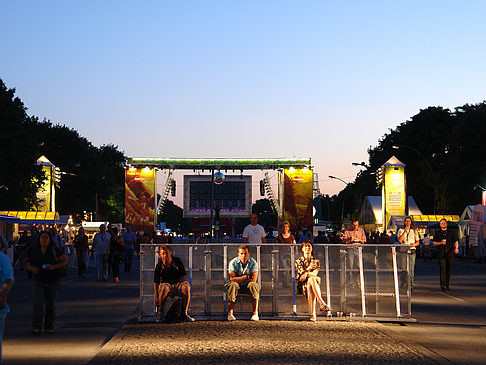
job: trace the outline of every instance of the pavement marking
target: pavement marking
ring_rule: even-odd
[[[454,296],[441,292],[440,293],[455,300],[465,302],[465,300],[460,298],[458,298]]]
[[[465,302],[466,300],[450,295],[445,293],[441,291],[436,291],[428,289],[423,289],[421,290],[426,291],[434,293],[439,293],[446,296],[458,301]]]

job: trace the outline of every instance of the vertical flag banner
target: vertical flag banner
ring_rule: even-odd
[[[144,230],[148,233],[153,232],[155,221],[155,196],[156,178],[154,169],[146,168],[141,169],[130,167],[125,170],[125,222],[131,225],[133,229],[140,230]]]
[[[292,230],[300,230],[305,228],[312,231],[313,219],[313,173],[312,169],[292,169],[284,169],[284,220],[289,222]]]
[[[385,232],[391,216],[402,216],[406,215],[406,193],[405,170],[405,165],[394,156],[383,165],[385,170],[384,175],[383,189],[382,191],[383,195],[382,197],[384,204],[384,215],[383,226]]]

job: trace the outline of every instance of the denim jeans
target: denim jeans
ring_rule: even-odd
[[[96,254],[96,259],[97,279],[100,280],[102,279],[107,281],[109,269],[109,263],[108,259],[105,254]]]
[[[35,329],[42,329],[42,325],[44,321],[44,330],[54,329],[55,313],[55,305],[57,293],[59,286],[59,281],[48,283],[44,283],[38,280],[34,280],[33,283],[32,299],[33,305],[33,310],[32,327]]]

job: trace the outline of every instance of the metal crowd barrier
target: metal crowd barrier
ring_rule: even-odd
[[[409,268],[410,245],[376,244],[355,245],[335,244],[314,244],[314,254],[320,261],[321,290],[324,300],[334,309],[329,319],[350,317],[356,319],[403,321],[415,321],[411,316],[411,297]],[[179,257],[184,264],[187,272],[186,280],[192,285],[191,314],[201,318],[224,318],[227,312],[226,293],[223,286],[228,279],[227,267],[230,260],[237,256],[239,243],[212,243],[210,244],[169,244],[174,256]],[[256,260],[260,269],[258,280],[260,287],[260,311],[263,317],[294,318],[308,315],[307,300],[298,294],[294,261],[301,256],[300,245],[278,244],[249,245],[251,256]],[[140,321],[154,321],[155,314],[154,287],[153,282],[154,269],[159,259],[155,252],[158,245],[142,244],[140,252]],[[242,311],[251,312],[250,302],[240,305]],[[242,312],[236,308],[237,313]]]

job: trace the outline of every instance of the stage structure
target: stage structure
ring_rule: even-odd
[[[279,221],[288,220],[291,224],[292,229],[312,229],[313,218],[312,213],[313,202],[312,167],[310,158],[258,159],[192,159],[136,158],[128,158],[126,172],[126,222],[150,232],[156,224],[157,213],[162,209],[170,192],[175,196],[175,182],[171,173],[175,170],[192,170],[190,174],[184,176],[184,217],[210,218],[211,233],[213,233],[218,219],[228,217],[232,218],[248,216],[251,212],[252,200],[252,175],[244,175],[244,170],[276,170],[278,174],[278,193],[273,191],[268,174],[260,181],[261,192],[268,197]],[[156,170],[168,170],[169,174],[159,201],[155,201],[157,194],[155,190]],[[201,174],[195,176],[196,171]]]

